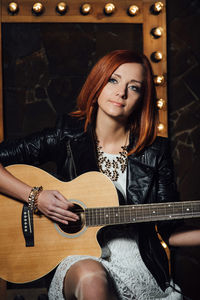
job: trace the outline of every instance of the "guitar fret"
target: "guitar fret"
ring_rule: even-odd
[[[199,215],[200,209],[200,203],[196,201],[194,205],[193,206],[193,216],[198,215]]]
[[[102,208],[100,216],[100,224],[105,224],[105,220],[104,215],[105,217],[104,213],[104,209],[106,208]]]
[[[132,219],[131,209],[129,208],[128,212],[129,214],[129,223],[131,223]]]
[[[136,221],[136,215],[135,208],[136,207],[132,206],[131,211],[131,221],[134,222]]]
[[[177,218],[180,214],[180,204],[179,203],[175,203],[173,204],[174,210],[174,218]],[[181,211],[182,213],[182,208]]]
[[[109,224],[109,218],[110,220],[109,215],[109,209],[104,208],[104,214],[105,224]]]
[[[169,204],[168,203],[166,207],[165,205],[166,210],[165,208],[165,215],[167,218],[167,215],[169,219],[171,219],[173,214],[174,214],[174,205],[170,203]]]
[[[99,212],[98,214],[99,211],[97,207],[94,211],[95,217],[94,215],[94,220],[95,224],[98,224],[99,222]]]
[[[143,206],[142,204],[140,207],[140,213],[141,211],[140,217],[140,221],[142,221],[146,220],[146,210]]]
[[[95,214],[96,208],[92,208],[91,211],[91,224],[94,225],[95,221]]]
[[[111,208],[113,207],[109,208],[109,223],[111,224],[113,221],[113,208]]]
[[[119,224],[120,222],[120,207],[119,207],[114,210],[116,210],[115,213],[116,213],[115,216],[117,219]]]
[[[130,223],[130,208],[126,206],[124,208],[124,221],[125,219],[124,223]]]
[[[124,206],[122,212],[123,210],[123,214],[121,216],[121,222],[124,223],[126,219],[125,218],[125,209]]]
[[[192,206],[188,201],[188,203],[184,203],[183,206],[183,213],[186,215],[184,216],[189,215],[193,215],[193,211]]]
[[[138,207],[135,211],[136,219],[136,221],[140,220],[140,215],[141,215],[140,211],[141,207],[139,204]]]
[[[112,212],[112,219],[111,224],[117,224],[119,221],[119,208],[113,207]]]
[[[85,220],[86,226],[91,226],[90,217],[89,211],[87,208],[85,211]]]
[[[98,207],[96,210],[96,223],[97,225],[101,223],[100,220],[100,215]]]

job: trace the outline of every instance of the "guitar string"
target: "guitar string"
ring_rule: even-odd
[[[111,221],[109,222],[119,221],[123,222],[125,218],[127,223],[137,219],[148,220],[154,219],[157,215],[157,211],[159,213],[158,215],[160,219],[164,218],[165,219],[168,215],[170,218],[170,212],[173,214],[172,219],[179,218],[181,213],[185,212],[188,208],[188,203],[178,203],[177,208],[175,203],[170,203],[170,208],[165,205],[160,207],[156,204],[149,207],[137,207],[137,211],[130,209],[130,207],[122,207],[89,208],[85,210],[81,209],[76,209],[76,213],[81,215],[83,212],[88,222],[98,224],[102,222],[106,224],[104,220],[108,221],[108,217]],[[190,209],[186,212],[188,216],[192,215],[194,216],[199,214],[199,203],[193,203],[198,209],[197,213]],[[174,211],[174,208],[176,208],[176,214]],[[187,205],[187,207],[184,207],[184,204]],[[170,209],[172,211],[166,211]],[[119,209],[123,211],[118,211]],[[153,213],[153,215],[149,213]]]
[[[185,210],[191,213],[194,212],[194,207],[193,209],[187,208],[189,207],[177,209],[174,212],[174,207],[170,207],[170,209],[165,207],[162,207],[158,208],[155,206],[156,207],[145,208],[141,207],[137,207],[136,210],[135,210],[128,208],[117,207],[97,208],[88,208],[85,210],[77,210],[74,212],[79,213],[86,213],[94,214],[98,213],[100,215],[104,215],[108,213],[111,214],[119,213],[123,214],[125,213],[129,214],[131,213],[135,213],[138,215],[145,215],[145,214],[149,215],[150,212],[157,213],[160,215],[167,215],[171,213],[175,214],[176,213],[180,213],[185,212]],[[199,205],[195,205],[197,206],[195,207],[199,209]]]

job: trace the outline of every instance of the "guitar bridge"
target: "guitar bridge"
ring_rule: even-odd
[[[22,224],[22,229],[25,241],[26,248],[27,247],[33,247],[34,245],[34,235],[33,218],[33,211],[31,210],[30,209],[27,204],[24,204],[23,207],[22,212],[22,216],[21,220]]]

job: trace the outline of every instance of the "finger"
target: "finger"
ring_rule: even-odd
[[[55,212],[56,213],[50,214],[49,213],[48,217],[55,221],[63,223],[68,225],[70,221],[71,222],[74,222],[78,220],[75,220],[69,217],[65,217]]]
[[[72,221],[77,221],[79,218],[79,216],[71,211],[66,209],[61,208],[63,207],[57,206],[55,207],[53,207],[50,211],[51,214],[58,216],[62,218],[66,218],[64,219]]]
[[[62,209],[63,211],[63,213],[61,212],[63,215],[68,215],[68,211],[72,218],[73,218],[80,219],[78,218],[77,218],[77,214],[71,210],[69,209],[73,209],[74,205],[74,203],[70,201],[65,198],[59,193],[56,195],[56,199],[59,200],[55,202],[57,208],[58,207]]]
[[[73,207],[74,206],[73,202],[70,201],[66,198],[59,192],[58,191],[54,191],[54,193],[55,197],[63,203],[67,204],[67,207],[65,208]]]
[[[54,216],[50,216],[48,217],[52,219],[51,220],[64,224],[67,225],[70,223],[66,220],[64,220]]]

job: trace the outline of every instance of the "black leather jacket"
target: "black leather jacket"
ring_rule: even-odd
[[[95,146],[91,127],[84,133],[83,126],[83,121],[79,121],[65,116],[59,120],[57,126],[53,129],[47,129],[39,133],[31,135],[29,137],[12,142],[4,142],[0,144],[0,162],[5,166],[11,164],[20,163],[34,165],[40,165],[48,161],[54,161],[57,166],[57,173],[58,177],[66,181],[74,179],[77,176],[88,171],[98,171]],[[133,154],[128,157],[127,182],[127,204],[156,203],[161,202],[176,201],[176,190],[173,178],[172,164],[169,152],[168,143],[166,138],[157,137],[154,143],[143,151],[138,155]],[[168,261],[166,254],[158,239],[155,229],[155,224],[151,223],[143,223],[138,225],[139,245],[140,253],[146,265],[153,275],[162,289],[164,290],[168,287],[170,279]],[[174,228],[174,223],[160,222],[157,228],[166,242]],[[132,136],[130,139],[130,148],[134,143]]]

